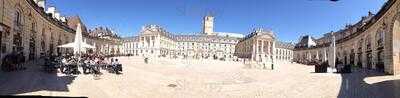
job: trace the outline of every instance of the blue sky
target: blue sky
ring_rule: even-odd
[[[215,19],[214,30],[218,32],[231,32],[235,33],[248,34],[253,27],[261,27],[270,29],[275,32],[279,40],[284,41],[297,41],[300,35],[309,34],[318,37],[327,32],[336,31],[343,28],[347,24],[353,24],[361,19],[361,16],[367,15],[369,11],[376,13],[387,0],[341,0],[337,2],[330,2],[326,0],[48,0],[47,5],[55,6],[61,14],[66,16],[75,15],[79,15],[88,28],[93,28],[97,26],[105,26],[110,27],[121,36],[133,36],[137,34],[142,26],[148,24],[157,24],[163,26],[170,32],[181,34],[187,34],[201,31],[202,23],[202,17],[208,12],[214,13]]]

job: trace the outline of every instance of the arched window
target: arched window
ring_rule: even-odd
[[[22,20],[21,16],[21,12],[20,11],[16,11],[15,14],[14,21],[17,26],[21,25],[21,18]]]
[[[365,45],[366,43],[366,48],[367,50],[371,50],[371,38],[368,34],[366,38],[366,42]]]
[[[46,39],[45,28],[43,28],[42,31],[41,35],[42,33],[42,38],[41,42],[42,40],[41,44],[41,48],[42,52],[45,52],[46,48],[46,42],[45,44]]]
[[[384,43],[384,31],[383,30],[379,30],[376,34],[376,38],[377,40],[376,41],[378,48],[385,46],[383,45]]]
[[[12,43],[13,41],[13,46],[12,50],[16,52],[22,51],[23,50],[22,43],[22,26],[23,28],[22,23],[22,14],[21,12],[23,11],[19,10],[16,10],[15,12],[14,19],[14,23],[15,27],[14,25],[15,34],[14,32]]]
[[[7,45],[3,44],[3,37],[7,35],[5,33],[8,31],[4,30],[6,28],[3,26],[1,27],[0,28],[2,28],[2,30],[0,30],[0,53],[5,53],[6,51],[5,52],[6,48],[6,46]]]
[[[358,42],[358,52],[360,52],[361,54],[362,50],[363,40],[362,37]]]

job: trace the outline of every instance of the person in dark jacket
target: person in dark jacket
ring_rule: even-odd
[[[11,71],[12,67],[11,69],[12,65],[12,57],[11,59],[12,55],[10,54],[8,54],[3,58],[2,63],[2,70],[7,72],[10,71]]]
[[[17,52],[13,52],[5,56],[3,60],[3,64],[6,68],[5,67],[5,71],[12,71],[16,70],[17,66],[16,68],[16,65],[18,62]]]
[[[16,64],[17,66],[16,65],[17,69],[16,67],[17,70],[22,70],[27,69],[23,67],[24,61],[25,63],[25,55],[24,57],[23,52],[19,52],[16,56],[17,60]]]

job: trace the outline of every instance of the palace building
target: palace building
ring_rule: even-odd
[[[322,37],[316,39],[308,35],[300,37],[299,43],[296,44],[295,49],[294,55],[294,60],[299,61],[306,61],[317,60],[326,61],[329,56],[333,53],[330,47],[333,41],[333,37],[335,42],[336,56],[335,60],[342,63],[369,69],[375,69],[381,71],[383,71],[388,74],[393,74],[397,75],[400,74],[400,22],[400,0],[388,0],[379,11],[375,14],[369,12],[367,16],[362,17],[360,21],[352,25],[346,25],[345,28],[335,32],[330,32],[326,34]]]
[[[1,0],[0,4],[0,55],[2,59],[4,56],[13,52],[22,52],[26,59],[27,60],[33,60],[45,55],[59,55],[64,54],[68,52],[72,53],[72,49],[57,48],[57,46],[68,43],[74,41],[75,31],[76,27],[78,23],[82,24],[83,36],[84,41],[96,47],[96,49],[90,51],[106,54],[110,49],[105,46],[117,44],[118,42],[107,39],[91,36],[89,36],[89,33],[79,17],[80,16],[72,16],[66,17],[60,14],[55,7],[50,6],[50,7],[45,6],[47,1],[43,0]]]
[[[240,58],[251,58],[255,61],[268,61],[272,60],[271,58],[284,61],[290,61],[293,57],[293,52],[292,52],[294,45],[287,43],[277,42],[272,32],[268,32],[258,31],[252,33],[243,39],[243,35],[234,33],[215,32],[213,31],[214,25],[214,16],[205,16],[203,22],[203,29],[201,33],[190,35],[179,35],[173,34],[167,31],[163,28],[157,25],[147,25],[143,27],[138,36],[123,38],[123,48],[124,54],[132,55],[137,56],[149,56],[156,57],[165,56],[171,57],[196,58],[211,59],[209,58],[224,60],[236,60]],[[265,44],[260,43],[256,45],[258,45],[264,49],[259,48],[255,50],[251,50],[254,48],[247,49],[254,44],[256,44],[256,40],[264,41]],[[264,37],[257,37],[262,35],[267,35]],[[277,47],[273,46],[276,42]],[[255,51],[260,49],[264,51]],[[265,52],[270,50],[272,52]]]
[[[269,30],[265,30],[261,28],[256,28],[258,29],[255,29],[248,35],[239,41],[239,42],[236,46],[235,51],[235,55],[239,58],[247,59],[251,61],[260,62],[262,62],[268,64],[272,64],[275,62],[282,62],[280,61],[288,62],[292,60],[293,58],[293,51],[294,45],[290,43],[281,42],[277,41],[277,40],[273,32]]]
[[[147,25],[142,28],[138,36],[123,38],[123,48],[124,54],[127,54],[137,56],[145,56],[158,57],[162,56],[164,57],[169,56],[167,57],[200,58],[228,59],[234,59],[234,52],[236,44],[243,35],[232,33],[214,32],[213,27],[214,17],[210,16],[205,16],[203,23],[203,32],[201,33],[190,35],[179,35],[173,34],[169,32],[160,26],[156,25]]]

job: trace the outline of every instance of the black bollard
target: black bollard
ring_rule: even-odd
[[[271,69],[274,70],[274,64],[271,64]]]

